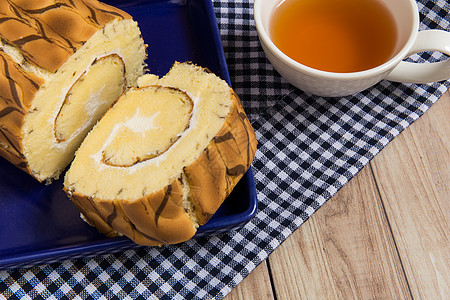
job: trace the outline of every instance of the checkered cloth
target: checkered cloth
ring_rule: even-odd
[[[257,134],[259,146],[253,166],[259,201],[258,212],[255,218],[241,229],[224,234],[189,241],[180,245],[157,248],[144,247],[90,258],[69,260],[52,264],[0,272],[0,294],[9,299],[29,298],[148,299],[199,299],[222,298],[260,263],[295,230],[344,185],[399,133],[424,113],[450,87],[450,81],[422,85],[393,83],[385,81],[368,90],[353,96],[333,99],[324,99],[306,94],[285,82],[267,61],[259,43],[252,16],[252,1],[240,0],[215,0],[214,5],[233,86],[240,96]],[[421,16],[421,29],[434,28],[449,30],[450,6],[446,0],[436,1],[422,1],[418,3]],[[413,56],[412,61],[435,61],[445,59],[445,55],[431,52]]]

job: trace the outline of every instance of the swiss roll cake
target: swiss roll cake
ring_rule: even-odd
[[[16,166],[39,180],[48,182],[59,177],[61,173],[72,160],[74,153],[88,132],[109,107],[128,87],[136,84],[136,79],[144,73],[146,49],[136,22],[125,12],[94,0],[9,0],[0,2],[0,154]]]
[[[250,166],[254,157],[257,143],[254,131],[237,96],[227,83],[209,71],[191,63],[175,63],[167,74],[160,78],[155,75],[145,75],[138,80],[138,86],[127,89],[104,115],[87,136],[77,151],[73,161],[65,176],[64,189],[86,221],[107,236],[125,235],[138,244],[150,246],[183,242],[193,237],[198,227],[206,223],[217,210]]]

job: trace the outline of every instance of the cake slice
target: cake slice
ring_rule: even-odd
[[[206,223],[216,211],[251,165],[256,149],[255,133],[243,110],[240,100],[226,82],[206,70],[191,63],[175,63],[167,75],[161,78],[151,75],[146,75],[138,80],[139,86],[124,93],[93,128],[77,151],[75,158],[66,174],[64,184],[66,192],[81,212],[86,221],[107,236],[126,235],[137,244],[148,245],[170,244],[185,241],[193,237],[198,226]]]
[[[136,22],[126,13],[118,9],[94,0],[10,0],[0,2],[0,154],[13,164],[41,181],[50,181],[57,178],[73,158],[74,153],[87,133],[108,108],[125,90],[129,86],[135,85],[137,78],[143,74],[146,49]]]

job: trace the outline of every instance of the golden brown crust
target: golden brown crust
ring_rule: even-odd
[[[4,43],[12,45],[21,50],[26,61],[53,73],[97,31],[110,21],[114,19],[124,19],[131,18],[128,14],[118,9],[94,0],[47,0],[41,1],[7,0],[0,3],[0,37]]]
[[[203,225],[210,219],[233,189],[238,182],[249,168],[254,157],[257,143],[254,131],[243,109],[240,101],[237,95],[232,90],[232,99],[234,108],[227,119],[218,134],[214,137],[200,157],[192,164],[184,168],[184,171],[188,181],[191,197],[197,216],[199,224]]]
[[[106,165],[110,166],[123,167],[131,167],[135,165],[156,157],[164,155],[165,153],[181,136],[179,133],[174,133],[175,135],[170,138],[165,146],[159,149],[155,152],[150,152],[141,154],[134,157],[126,163],[121,163],[119,164],[111,160],[113,159],[114,153],[109,153],[108,149],[103,150],[101,162]],[[194,105],[192,100],[189,95],[185,92],[177,88],[157,85],[149,85],[144,87],[146,89],[158,91],[159,90],[169,91],[171,93],[179,95],[179,100],[184,103],[187,103],[189,108],[186,112],[188,117],[186,121],[186,127],[182,131],[186,130],[189,126],[190,120],[192,116],[192,110]],[[145,89],[141,87],[137,89]]]
[[[96,198],[94,192],[91,196],[77,194],[77,184],[66,176],[66,192],[90,223],[100,231],[108,236],[114,235],[117,231],[127,236],[137,244],[148,245],[156,245],[176,243],[188,240],[196,233],[195,225],[203,225],[212,217],[232,191],[238,182],[250,167],[255,155],[257,143],[255,133],[245,113],[238,97],[230,87],[230,93],[223,92],[222,96],[231,95],[231,111],[225,111],[221,117],[223,124],[220,128],[201,153],[193,162],[183,167],[179,174],[174,173],[177,178],[158,192],[147,195],[144,188],[143,195],[138,199],[127,199],[121,195],[122,190],[110,197],[115,199],[107,200]],[[96,176],[102,176],[101,169]]]
[[[73,84],[67,92],[65,96],[64,100],[58,112],[54,123],[53,130],[55,139],[58,143],[63,142],[71,136],[66,136],[58,130],[58,123],[63,111],[70,110],[70,108],[66,109],[66,105],[71,102],[72,95],[73,95],[72,91],[80,82],[84,80],[83,77],[86,75],[87,71],[86,69]],[[126,90],[127,85],[126,72],[125,67],[125,63],[121,57],[114,53],[112,54],[106,55],[99,58],[95,58],[93,62],[91,63],[91,67],[98,63],[102,61],[109,60],[114,60],[121,65],[122,69],[122,73],[123,81],[121,85],[122,87],[122,91]]]
[[[152,246],[158,246],[164,244],[173,244],[188,240],[193,237],[196,231],[193,223],[186,214],[182,204],[182,189],[179,181],[175,180],[164,189],[158,192],[143,196],[142,198],[134,200],[104,200],[96,198],[92,198],[74,193],[69,195],[72,200],[90,224],[94,226],[102,233],[110,237],[117,235],[117,231],[127,236],[138,244]]]
[[[234,104],[234,109],[230,116],[225,122],[224,127],[219,132],[213,140],[227,167],[227,174],[237,182],[244,174],[250,166],[253,160],[256,151],[257,141],[254,131],[245,113],[241,103],[237,95],[232,91],[232,100]]]
[[[105,4],[91,0],[6,0],[0,2],[0,38],[3,45],[0,49],[0,155],[4,157],[19,168],[33,175],[23,154],[23,132],[21,132],[25,117],[29,112],[30,107],[36,93],[44,83],[44,79],[29,71],[23,69],[24,64],[32,64],[51,72],[54,72],[97,31],[103,27],[106,23],[114,19],[119,19],[131,18],[127,13]],[[18,49],[23,56],[24,61],[16,62],[5,49],[7,44]]]
[[[29,173],[27,164],[22,152],[23,152],[21,130],[25,116],[29,109],[35,93],[44,82],[43,80],[32,73],[25,71],[7,55],[0,51],[0,155],[4,157],[17,167]]]
[[[134,222],[138,231],[133,240],[139,244],[155,245],[156,244],[170,244],[182,242],[192,238],[196,231],[193,223],[185,212],[182,203],[182,188],[179,180],[175,180],[163,190],[143,197],[138,201],[125,201],[121,202],[121,206],[125,215],[129,216]]]

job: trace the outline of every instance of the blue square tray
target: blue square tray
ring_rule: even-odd
[[[50,263],[70,258],[76,258],[110,253],[137,246],[127,238],[123,237],[108,239],[81,220],[78,211],[62,190],[62,179],[50,185],[41,184],[0,157],[0,269],[8,269]],[[167,73],[174,61],[191,61],[201,66],[206,67],[229,83],[230,81],[216,20],[211,0],[159,0],[142,1],[110,0],[105,2],[129,12],[139,24],[144,40],[148,45],[149,56],[147,62],[152,74],[163,75]],[[251,168],[208,223],[198,229],[196,237],[221,233],[238,228],[247,222],[256,214],[257,205],[256,190]]]

